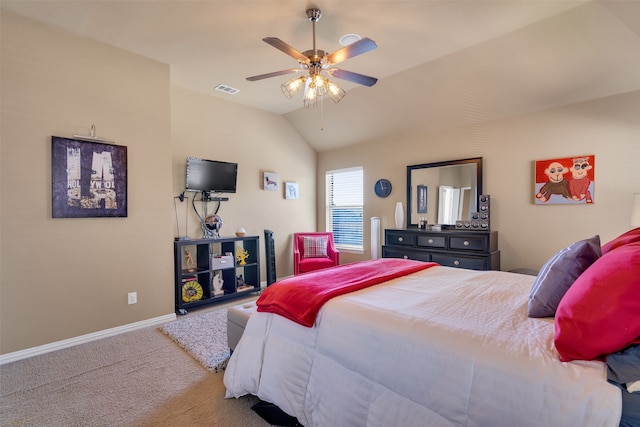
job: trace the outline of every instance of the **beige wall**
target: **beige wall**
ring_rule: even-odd
[[[640,91],[522,116],[478,124],[473,126],[430,134],[424,133],[418,128],[403,135],[319,154],[318,163],[318,203],[321,207],[325,196],[322,181],[326,170],[363,165],[365,178],[365,255],[345,258],[353,261],[369,257],[369,217],[381,217],[381,228],[394,228],[393,212],[396,201],[406,202],[406,165],[482,156],[484,160],[484,192],[491,195],[491,227],[498,231],[502,271],[520,267],[539,268],[552,254],[576,240],[599,234],[603,243],[630,228],[632,193],[640,193],[640,115]],[[578,155],[596,154],[595,204],[591,205],[559,205],[539,206],[533,204],[533,161]],[[383,177],[392,180],[393,192],[386,200],[376,197],[372,191],[375,181]],[[318,217],[318,227],[324,227],[325,215],[321,208]]]
[[[171,92],[171,98],[173,196],[177,196],[184,190],[186,157],[190,156],[238,163],[237,193],[223,195],[230,200],[222,203],[218,214],[223,220],[221,235],[233,235],[238,228],[242,227],[251,235],[259,235],[262,242],[264,229],[273,230],[275,237],[277,276],[282,277],[293,274],[291,234],[296,231],[314,230],[315,221],[316,154],[292,127],[281,116],[227,102],[217,98],[174,86]],[[177,202],[178,217],[182,235],[187,228],[190,238],[202,238],[200,222],[190,203],[188,207]],[[261,177],[264,171],[279,174],[280,191],[264,191]],[[298,182],[300,197],[296,200],[288,200],[284,198],[283,186],[286,181]],[[261,247],[261,278],[265,282],[264,243]],[[215,211],[217,203],[209,203],[209,212]],[[202,215],[202,204],[196,201],[196,207]],[[187,209],[188,223],[184,226],[185,208]],[[188,191],[187,195],[190,199],[196,194]],[[174,235],[178,235],[174,221]]]
[[[278,256],[278,276],[292,274],[290,234],[297,229],[313,229],[315,222],[315,153],[280,116],[239,106],[210,96],[200,95],[170,85],[169,66],[93,41],[3,11],[1,18],[1,53],[0,264],[0,354],[5,354],[172,314],[174,310],[173,269],[173,238],[177,235],[173,200],[184,188],[185,158],[191,156],[239,162],[238,193],[222,206],[223,234],[232,234],[238,226],[262,237],[264,227],[275,231]],[[91,124],[95,124],[98,136],[112,139],[128,148],[128,218],[51,219],[51,135],[88,134]],[[296,201],[284,200],[283,193],[260,190],[262,170],[277,172],[282,181],[298,181],[302,198]],[[189,235],[200,238],[193,209],[189,209]],[[138,292],[138,304],[127,305],[127,292]],[[182,220],[187,204],[177,205]]]
[[[156,290],[171,287],[171,202],[169,198],[171,153],[169,119],[169,67],[165,65],[3,12],[1,19],[1,145],[1,216],[0,351],[5,353],[57,341],[170,313],[173,305],[172,294]],[[97,134],[128,147],[128,218],[51,219],[51,136],[87,135],[92,124],[96,126]],[[138,291],[138,305],[127,305],[127,292]]]

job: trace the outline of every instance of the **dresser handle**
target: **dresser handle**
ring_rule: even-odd
[[[403,237],[398,237],[398,241],[401,242],[403,241]]]
[[[461,263],[457,260],[455,260],[453,264],[456,266],[459,266],[460,264]]]
[[[468,241],[464,241],[463,244],[465,246],[469,246],[470,242]]]
[[[431,244],[435,243],[434,242],[433,239],[428,239],[428,243]]]

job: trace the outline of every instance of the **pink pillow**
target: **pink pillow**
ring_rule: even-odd
[[[618,351],[635,342],[640,338],[640,241],[621,246],[605,254],[592,264],[574,283],[568,290],[560,302],[556,312],[554,343],[562,361],[598,359],[608,354]]]
[[[640,242],[640,226],[639,228],[633,229],[617,237],[611,241],[602,246],[602,255],[616,248],[626,244],[636,242]]]

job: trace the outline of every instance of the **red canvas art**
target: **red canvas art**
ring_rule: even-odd
[[[535,161],[535,204],[592,204],[594,200],[595,168],[595,155],[582,155],[571,157]]]

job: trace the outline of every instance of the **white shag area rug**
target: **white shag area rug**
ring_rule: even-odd
[[[178,319],[160,326],[160,330],[167,335],[208,370],[215,372],[223,371],[226,367],[230,355],[230,351],[227,341],[227,309],[221,309]]]

